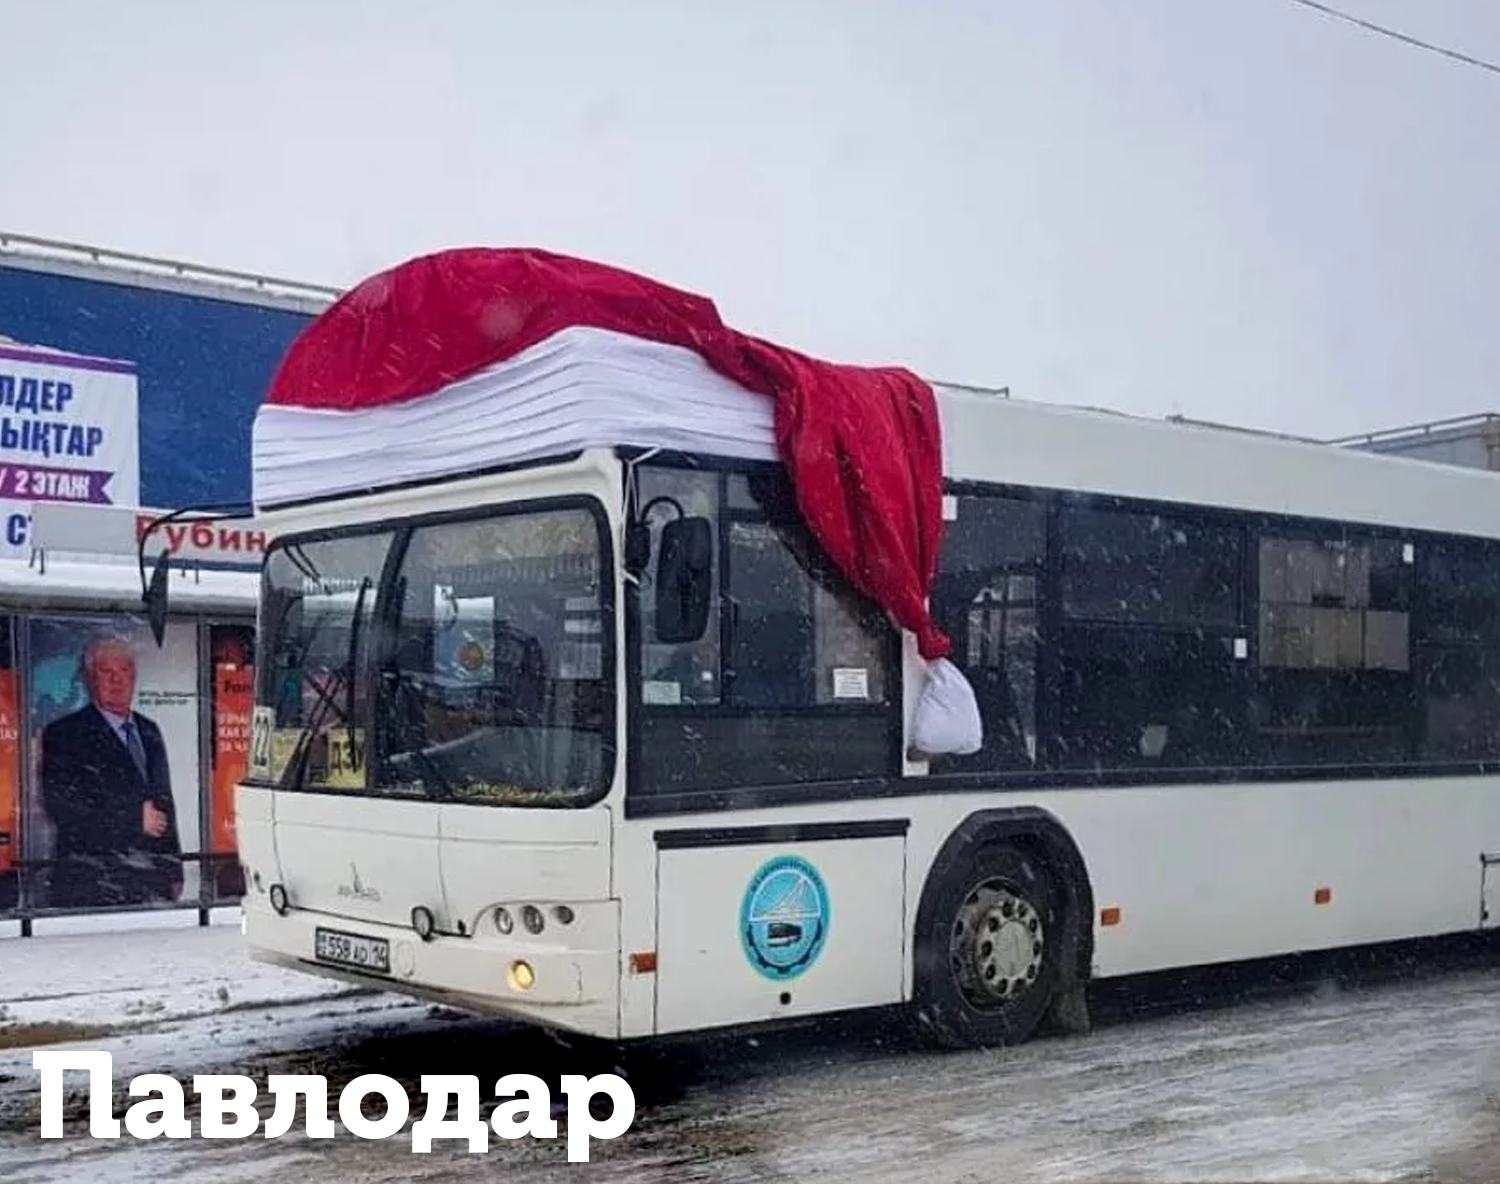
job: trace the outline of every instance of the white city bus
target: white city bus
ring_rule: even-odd
[[[929,759],[909,742],[924,664],[891,620],[850,590],[810,537],[771,449],[771,413],[718,437],[690,415],[693,391],[731,398],[729,384],[682,358],[675,387],[612,445],[607,403],[559,397],[506,436],[506,409],[466,430],[509,442],[509,462],[466,475],[386,422],[383,451],[335,438],[285,482],[273,438],[260,436],[261,524],[272,538],[264,573],[252,773],[237,795],[246,936],[253,955],[314,973],[615,1040],[903,1004],[952,1046],[1015,1043],[1046,1027],[1084,1028],[1088,980],[1484,929],[1500,910],[1500,487],[1494,474],[1225,429],[1146,420],[937,387],[945,463],[944,546],[931,606],[974,690],[985,727],[979,752]],[[618,407],[646,383],[639,370],[559,357],[556,373],[587,373]],[[661,437],[705,446],[642,447],[643,425]]]

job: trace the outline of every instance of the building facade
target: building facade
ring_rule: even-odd
[[[0,233],[0,919],[29,932],[34,921],[51,915],[165,908],[207,908],[236,900],[240,891],[232,793],[244,761],[252,696],[257,549],[250,529],[215,528],[216,547],[186,547],[173,572],[173,613],[159,646],[143,618],[136,532],[149,507],[226,506],[250,500],[250,439],[254,416],[281,355],[305,323],[339,294],[333,289]],[[164,533],[147,543],[151,553],[170,542]]]

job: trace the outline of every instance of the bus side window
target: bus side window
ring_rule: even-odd
[[[700,639],[688,643],[663,642],[654,635],[655,611],[654,564],[661,538],[661,527],[674,513],[663,505],[660,514],[651,514],[652,562],[648,564],[640,586],[641,672],[643,702],[654,706],[711,705],[719,703],[722,678],[721,660],[720,583],[723,565],[715,529],[712,576],[713,586],[706,630]],[[704,516],[717,525],[719,504],[717,475],[694,470],[678,470],[643,466],[639,473],[639,505],[646,506],[658,497],[671,497],[688,516]]]
[[[1142,507],[1065,500],[1057,520],[1061,594],[1057,640],[1058,690],[1056,764],[1068,769],[1192,768],[1243,764],[1252,748],[1244,704],[1247,673],[1235,643],[1244,641],[1243,529],[1185,511],[1170,516]]]
[[[984,724],[984,747],[975,755],[934,759],[933,772],[998,771],[1033,768],[1039,758],[1038,725],[1039,596],[1045,545],[1045,510],[1042,502],[982,495],[957,498],[957,518],[946,523],[933,604],[935,619],[954,642],[953,660],[962,668],[974,690]]]
[[[653,636],[650,579],[642,579],[635,621],[640,644],[642,737],[639,768],[632,792],[648,794],[862,779],[891,775],[900,762],[892,668],[898,652],[895,632],[883,615],[856,593],[819,548],[797,512],[785,474],[774,466],[732,473],[644,467],[638,474],[640,505],[667,494],[681,503],[686,513],[711,517],[716,529],[714,573],[717,599],[707,637],[688,645],[663,645]],[[653,515],[653,544],[659,534]]]
[[[1490,541],[1454,539],[1417,544],[1414,558],[1426,610],[1414,622],[1413,650],[1424,706],[1419,718],[1421,759],[1429,761],[1457,760],[1492,760],[1500,758],[1500,544]]]
[[[1411,661],[1410,626],[1411,577],[1401,540],[1339,533],[1265,536],[1259,540],[1260,614],[1258,693],[1260,762],[1267,765],[1361,765],[1405,761],[1411,755],[1415,686]]]

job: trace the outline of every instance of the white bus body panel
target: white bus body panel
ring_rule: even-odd
[[[448,902],[455,916],[473,921],[498,904],[533,902],[550,907],[558,903],[608,900],[610,893],[610,813],[601,807],[572,810],[534,810],[451,804],[438,807],[442,870]]]
[[[609,893],[609,812],[602,808],[568,811],[534,811],[293,793],[241,787],[238,797],[241,857],[249,873],[244,908],[251,951],[260,958],[335,978],[425,996],[460,1006],[543,1019],[602,1035],[618,1033],[619,906]],[[390,975],[363,975],[315,961],[315,937],[319,927],[389,942]],[[439,932],[429,941],[420,940],[411,924],[411,910],[419,905],[432,910]],[[530,990],[518,990],[507,979],[510,965],[524,959],[536,975]],[[268,892],[276,882],[285,887],[292,909],[280,917],[270,907]],[[546,921],[541,933],[527,932],[520,916],[526,904],[540,909]],[[503,904],[514,919],[511,933],[500,932],[494,913]],[[562,925],[555,908],[567,904],[573,919]]]
[[[485,927],[473,937],[417,942],[403,919],[355,925],[360,932],[388,933],[415,954],[397,989],[424,984],[480,1008],[531,1016],[605,1036],[639,1036],[901,1001],[911,991],[910,933],[933,860],[954,829],[971,813],[1032,805],[1050,812],[1078,844],[1095,900],[1093,975],[1105,977],[1477,930],[1487,888],[1494,925],[1495,876],[1482,857],[1500,850],[1500,778],[1438,778],[1107,789],[895,797],[879,801],[879,816],[912,820],[906,840],[893,837],[662,850],[651,862],[652,834],[708,821],[702,816],[635,820],[621,826],[621,902],[589,927],[577,922],[565,946],[516,933],[504,941]],[[802,855],[819,870],[829,890],[829,938],[814,966],[782,985],[758,975],[741,945],[740,910],[751,876],[764,861],[783,854]],[[735,814],[733,826],[851,823],[872,817],[869,803],[839,803]],[[251,892],[252,940],[295,960],[311,957],[311,923],[274,917]],[[241,792],[241,849],[248,865],[267,856],[266,791]],[[507,960],[524,956],[538,967],[538,982],[561,974],[567,988],[523,997],[505,990]],[[545,864],[516,842],[503,846],[517,886]],[[634,974],[625,961],[632,950],[658,953],[656,974]],[[1118,925],[1097,925],[1102,908],[1120,909]],[[473,892],[473,866],[453,880]],[[287,864],[307,864],[315,853],[302,848]],[[277,795],[278,814],[293,795]]]
[[[657,904],[660,940],[658,1032],[844,1007],[898,1001],[911,995],[910,937],[930,869],[953,831],[971,814],[1034,806],[1051,814],[1079,847],[1095,902],[1093,975],[1109,977],[1471,931],[1481,927],[1484,852],[1500,850],[1500,777],[1239,784],[924,795],[718,815],[716,825],[737,827],[813,825],[883,818],[911,819],[906,842],[888,838],[661,851]],[[826,946],[814,967],[788,986],[793,1005],[779,1003],[779,989],[759,978],[740,945],[739,910],[750,876],[762,862],[783,854],[802,854],[821,871],[829,889],[831,922]],[[633,821],[625,829],[665,831],[710,821],[705,815]],[[901,994],[888,992],[887,959],[900,956]],[[1106,907],[1120,910],[1119,924],[1100,926],[1097,914]],[[895,906],[904,916],[899,934],[889,924]]]
[[[1470,931],[1479,927],[1482,851],[1500,849],[1500,777],[1187,785],[943,796],[882,802],[889,810],[908,804],[914,813],[909,845],[909,901],[919,898],[926,872],[954,827],[972,812],[1030,805],[1051,813],[1078,845],[1095,898],[1093,974],[1105,977]],[[1098,916],[1104,908],[1119,908],[1119,924],[1101,927]],[[1318,889],[1328,889],[1328,903],[1318,904]]]
[[[409,925],[413,908],[429,908],[440,932],[477,932],[497,905],[517,911],[528,902],[544,909],[609,899],[609,814],[603,809],[540,811],[351,797],[332,793],[278,793],[274,827],[282,882],[295,906],[334,916],[400,926]]]
[[[439,929],[452,930],[454,920],[447,906],[441,874],[438,812],[430,803],[352,797],[328,793],[277,794],[274,829],[280,869],[278,877],[295,908],[351,920],[409,927],[412,908],[423,905],[434,912]]]
[[[671,1032],[899,1003],[904,997],[906,941],[905,841],[902,836],[661,850],[659,854],[657,1010],[658,1031]],[[785,855],[805,860],[820,875],[827,894],[826,907],[816,903],[797,919],[797,927],[827,926],[827,938],[812,966],[793,978],[760,973],[745,947],[746,894],[759,869]]]

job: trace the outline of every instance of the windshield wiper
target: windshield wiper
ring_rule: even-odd
[[[302,770],[312,737],[322,722],[323,714],[333,707],[331,700],[336,689],[314,683],[313,689],[316,698],[309,721],[304,725],[278,785],[279,789],[289,789],[300,784]],[[322,630],[327,623],[328,617],[323,615],[314,623],[299,647],[289,646],[281,669],[297,672],[298,692],[300,698],[306,674],[307,661]],[[297,597],[287,599],[280,621],[283,625]]]
[[[383,718],[387,732],[399,728],[404,740],[411,730],[400,726],[406,712],[408,699],[421,694],[410,674],[400,669],[398,655],[391,653],[383,660],[380,675],[383,685],[380,700],[385,705]],[[455,795],[451,784],[438,766],[422,748],[420,742],[401,753],[390,753],[389,758],[393,765],[404,761],[419,766],[432,783],[437,797],[451,801]],[[395,607],[393,617],[388,626],[391,638],[400,638],[401,616],[406,599],[407,577],[403,575],[397,579],[391,601]]]
[[[361,633],[363,609],[367,592],[372,583],[368,576],[362,580],[356,600],[350,634],[350,642],[346,665],[349,677],[345,680],[345,708],[343,713],[351,765],[356,772],[363,766],[356,742],[354,722],[355,706],[355,665],[357,661]]]
[[[349,646],[343,666],[334,673],[329,688],[316,687],[318,701],[313,710],[314,714],[303,727],[280,787],[284,789],[303,788],[314,740],[330,711],[336,712],[346,726],[350,744],[351,759],[358,760],[354,750],[354,688],[360,635],[360,625],[366,594],[372,583],[367,575],[361,581],[351,624]],[[345,706],[340,708],[337,703],[341,689],[344,693]],[[315,631],[325,622],[320,621]]]
[[[303,547],[300,543],[290,543],[282,548],[282,552],[293,565],[306,579],[315,584],[321,583],[321,578],[315,566]]]

